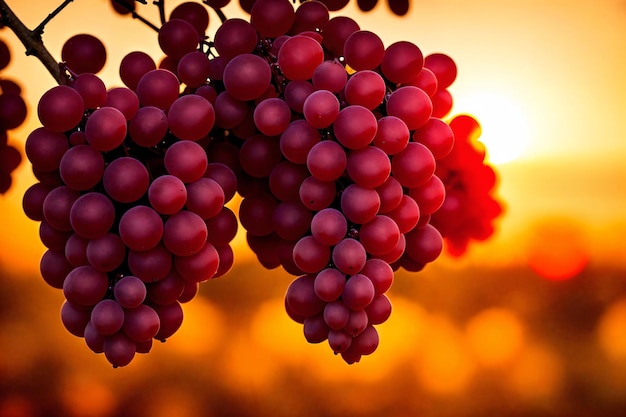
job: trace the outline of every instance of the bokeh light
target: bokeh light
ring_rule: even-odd
[[[530,346],[524,350],[520,359],[510,370],[509,376],[506,381],[508,387],[516,394],[532,402],[539,401],[539,402],[548,401],[552,398],[559,396],[565,382],[565,378],[562,362],[557,353],[553,351],[550,347],[539,344]]]
[[[580,227],[575,222],[557,218],[544,220],[531,229],[531,235],[529,240],[528,261],[531,268],[542,277],[552,280],[564,280],[572,278],[581,272],[589,262],[589,253],[588,244]]]
[[[618,363],[626,363],[626,299],[621,299],[609,305],[601,317],[598,323],[596,336],[598,344],[602,352],[612,360]]]
[[[428,338],[424,340],[424,344],[416,357],[416,371],[418,380],[427,391],[439,395],[457,393],[467,388],[475,369],[475,364],[464,342],[462,332],[457,328],[444,316],[436,316],[431,319],[428,331]]]
[[[478,363],[487,367],[503,366],[515,359],[525,343],[525,327],[516,314],[507,309],[499,308],[488,308],[471,317],[466,326],[466,335],[471,352]]]
[[[21,207],[22,194],[35,180],[27,161],[14,172],[14,185],[0,200],[0,417],[81,416],[89,417],[234,416],[364,417],[585,416],[620,417],[626,409],[626,234],[626,165],[622,162],[626,151],[626,76],[626,10],[621,2],[503,2],[413,1],[406,17],[391,16],[386,3],[379,0],[371,13],[359,11],[355,0],[334,15],[351,15],[363,29],[378,32],[386,45],[409,38],[426,53],[445,52],[455,59],[460,73],[450,90],[455,98],[454,114],[474,113],[481,123],[489,158],[498,168],[499,194],[507,207],[491,239],[471,246],[462,258],[445,256],[418,273],[398,272],[389,295],[394,309],[388,321],[378,327],[381,342],[376,352],[350,367],[332,353],[327,343],[307,344],[300,325],[286,317],[283,294],[292,277],[280,269],[266,270],[258,265],[241,229],[235,240],[237,265],[225,276],[204,284],[197,298],[184,305],[185,319],[179,331],[165,343],[156,342],[149,355],[137,355],[130,367],[113,369],[103,356],[90,353],[83,339],[68,334],[58,318],[64,295],[46,285],[39,275],[39,260],[45,249],[38,238],[38,224],[26,218]],[[155,32],[130,17],[113,15],[106,0],[95,2],[74,2],[45,28],[44,42],[57,57],[66,38],[78,32],[98,34],[105,42],[110,56],[102,74],[110,86],[121,85],[117,67],[125,53],[141,49],[159,57]],[[9,134],[9,143],[22,150],[26,136],[39,124],[34,110],[38,97],[55,82],[5,27],[0,34],[11,46],[13,59],[5,74],[20,80],[30,109],[26,124]],[[35,27],[61,0],[8,1],[30,27]],[[137,10],[152,21],[158,21],[156,6],[136,3]],[[236,0],[223,9],[228,17],[244,16]],[[210,35],[217,29],[218,16],[211,12]],[[166,0],[168,11],[183,0]],[[228,205],[236,212],[240,201],[237,197]]]
[[[531,134],[529,122],[527,116],[516,102],[500,93],[483,91],[463,95],[455,100],[455,108],[472,115],[480,121],[481,133],[479,140],[485,145],[487,152],[486,158],[490,163],[498,165],[513,161],[523,156],[529,145]]]

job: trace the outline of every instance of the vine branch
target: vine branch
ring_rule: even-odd
[[[26,48],[26,55],[37,57],[59,85],[67,85],[69,82],[69,78],[64,71],[58,62],[45,47],[41,36],[44,26],[48,22],[68,4],[73,0],[67,0],[52,13],[34,30],[28,29],[8,6],[5,0],[0,0],[0,18],[3,24],[11,29]]]
[[[152,3],[158,7],[161,24],[164,24],[166,21],[165,11],[165,7],[164,0],[156,0]]]
[[[227,19],[226,15],[223,12],[220,8],[214,7],[209,4],[208,0],[204,0],[203,3],[209,7],[210,7],[213,9],[220,19],[220,20],[223,24]]]
[[[128,4],[121,0],[114,0],[116,3],[126,9],[131,15],[133,19],[136,19],[140,21],[152,29],[156,32],[160,31],[159,30],[159,27],[155,25],[140,15],[134,10],[128,6]],[[136,0],[143,4],[147,4],[148,3],[144,0]]]
[[[68,5],[72,2],[74,1],[72,0],[65,0],[60,6],[47,16],[47,18],[42,21],[33,31],[35,33],[39,34],[39,35],[43,34],[44,29],[45,25],[49,22],[57,15]]]

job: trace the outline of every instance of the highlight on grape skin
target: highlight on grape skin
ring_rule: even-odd
[[[68,331],[116,367],[129,365],[137,354],[149,353],[154,339],[162,341],[174,335],[183,321],[183,304],[192,301],[200,286],[226,274],[237,258],[232,245],[240,219],[249,246],[265,269],[282,268],[295,278],[285,291],[285,313],[301,325],[304,338],[311,343],[328,343],[329,350],[350,365],[375,352],[381,340],[377,330],[392,314],[392,301],[388,295],[397,269],[418,272],[445,252],[461,256],[471,242],[489,238],[502,207],[493,194],[498,183],[474,138],[479,123],[469,116],[450,117],[451,97],[448,88],[457,76],[455,62],[442,52],[424,56],[418,46],[409,40],[386,45],[380,37],[347,16],[330,17],[328,6],[314,0],[295,5],[288,0],[257,0],[248,19],[226,19],[216,31],[210,52],[201,43],[210,21],[203,5],[189,2],[174,10],[157,34],[157,42],[170,64],[159,63],[143,51],[130,52],[117,64],[124,86],[106,90],[99,76],[79,68],[68,85],[53,87],[42,96],[37,108],[40,125],[28,137],[25,150],[38,182],[23,195],[24,213],[42,225],[42,242],[48,247],[39,267],[45,281],[65,294],[61,320]],[[237,214],[225,206],[237,192],[242,200]],[[89,37],[82,38],[99,58],[106,57]],[[467,210],[477,202],[482,210]]]

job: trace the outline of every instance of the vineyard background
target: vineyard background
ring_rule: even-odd
[[[307,345],[300,326],[284,314],[283,294],[292,277],[281,270],[268,271],[259,266],[239,233],[235,267],[227,275],[201,286],[201,295],[185,306],[185,322],[175,336],[124,368],[113,369],[105,359],[86,350],[83,341],[67,333],[58,318],[63,295],[43,283],[37,269],[42,250],[36,225],[21,212],[21,195],[35,180],[25,159],[13,175],[13,187],[0,198],[0,416],[149,416],[320,416],[476,416],[490,414],[506,416],[621,416],[626,409],[626,250],[623,241],[626,228],[626,168],[622,161],[626,151],[626,77],[622,74],[626,59],[626,5],[620,1],[479,1],[440,0],[414,3],[404,18],[392,15],[383,1],[367,14],[352,4],[332,15],[350,15],[365,29],[375,30],[387,45],[402,38],[415,42],[425,53],[444,52],[455,59],[460,73],[451,90],[458,102],[452,113],[481,112],[480,103],[462,100],[479,92],[496,93],[516,103],[527,117],[530,134],[526,148],[516,160],[496,165],[500,178],[499,193],[507,209],[490,241],[473,245],[463,258],[444,256],[420,273],[399,272],[389,293],[395,310],[380,330],[380,349],[351,367],[332,354],[326,345]],[[101,76],[109,86],[121,85],[117,71],[120,59],[131,50],[143,50],[160,58],[155,32],[138,21],[115,15],[107,0],[76,1],[45,27],[44,44],[58,58],[63,42],[74,33],[91,33],[104,40],[109,57]],[[26,123],[9,134],[9,143],[22,150],[26,135],[39,124],[34,110],[39,96],[55,82],[34,57],[27,57],[14,35],[5,28],[0,35],[11,46],[12,62],[0,76],[19,80],[30,109]],[[54,0],[9,3],[27,26],[34,27],[59,4]],[[156,22],[156,7],[138,5],[138,12]],[[245,16],[235,2],[223,9],[228,17]],[[563,272],[561,280],[548,279],[550,268]],[[209,34],[217,30],[219,19],[212,12]],[[168,1],[168,10],[180,2]]]

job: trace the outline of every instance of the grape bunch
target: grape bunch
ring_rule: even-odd
[[[351,364],[374,352],[380,342],[375,326],[386,321],[391,313],[391,303],[386,294],[399,267],[417,272],[440,255],[443,244],[441,233],[429,222],[431,215],[444,203],[445,185],[435,173],[438,161],[446,156],[454,146],[454,132],[442,118],[453,104],[447,89],[456,76],[456,68],[445,54],[424,57],[418,46],[405,40],[386,46],[375,33],[361,29],[355,20],[343,16],[331,17],[323,2],[307,1],[295,9],[288,0],[256,0],[250,9],[250,20],[227,19],[216,32],[213,44],[218,54],[210,60],[212,85],[217,93],[215,100],[216,124],[208,150],[209,156],[229,166],[236,174],[242,200],[238,215],[249,245],[262,265],[270,270],[280,266],[296,277],[285,293],[285,308],[290,317],[303,325],[304,337],[313,344],[327,341],[333,352]]]
[[[464,117],[445,122],[453,101],[448,88],[458,75],[454,60],[442,53],[426,55],[411,41],[398,41],[385,47],[380,37],[346,16],[331,17],[326,2],[309,0],[295,7],[289,0],[248,1],[250,19],[224,18],[211,41],[205,35],[210,19],[204,5],[188,1],[176,7],[158,31],[157,41],[164,55],[158,64],[147,54],[137,50],[123,57],[118,71],[125,87],[107,89],[96,73],[103,67],[107,52],[96,38],[79,34],[66,43],[62,55],[70,82],[48,90],[37,104],[41,124],[26,140],[26,153],[38,181],[24,194],[24,213],[40,223],[40,237],[47,249],[40,262],[44,281],[63,292],[62,322],[72,334],[83,337],[93,352],[102,352],[115,367],[130,364],[135,354],[149,352],[153,339],[165,340],[182,324],[182,303],[192,300],[200,283],[225,274],[235,261],[231,243],[241,222],[249,246],[265,269],[282,268],[295,277],[285,292],[285,313],[301,325],[307,342],[326,343],[350,365],[378,349],[378,326],[390,317],[392,305],[387,293],[399,268],[417,272],[441,255],[445,239],[485,236],[493,218],[474,208],[476,201],[489,201],[488,167],[471,152],[470,131]],[[237,193],[242,197],[237,214],[224,205]],[[204,2],[216,11],[228,0]]]
[[[495,221],[503,212],[503,206],[496,196],[497,180],[497,175],[493,167],[485,162],[485,147],[477,140],[480,135],[480,126],[477,120],[468,115],[459,115],[450,120],[450,125],[455,135],[455,145],[451,153],[438,164],[436,172],[443,180],[446,186],[446,195],[443,205],[432,217],[431,222],[441,233],[446,243],[446,251],[453,256],[462,256],[467,250],[471,241],[486,241],[495,231]]]
[[[203,96],[190,91],[180,94],[181,82],[171,71],[158,68],[150,56],[142,52],[131,52],[120,63],[120,74],[126,86],[107,89],[95,72],[101,68],[107,55],[100,41],[89,35],[78,35],[65,42],[62,54],[70,76],[68,84],[51,88],[38,100],[37,113],[42,125],[30,133],[24,146],[37,181],[23,195],[23,207],[27,217],[40,222],[40,237],[47,249],[40,261],[41,276],[52,287],[61,289],[66,299],[61,309],[62,322],[69,332],[84,339],[88,347],[96,353],[103,353],[113,366],[124,366],[131,362],[135,354],[149,352],[154,339],[163,341],[174,334],[183,322],[182,304],[194,298],[200,283],[225,274],[234,262],[230,243],[237,230],[236,216],[224,205],[234,196],[237,187],[235,174],[224,164],[210,163],[202,143],[213,128],[215,116],[212,104]],[[178,41],[178,28],[191,29],[186,48],[195,51],[201,36],[188,21],[172,19],[160,32],[159,39],[165,50]]]
[[[0,78],[0,194],[3,194],[9,190],[12,184],[12,172],[18,167],[22,160],[22,156],[18,149],[8,144],[8,136],[7,131],[17,128],[23,123],[27,115],[27,108],[24,100],[21,96],[21,88],[17,83],[10,79],[4,78]],[[9,65],[11,58],[10,50],[5,42],[0,39],[0,72]]]

